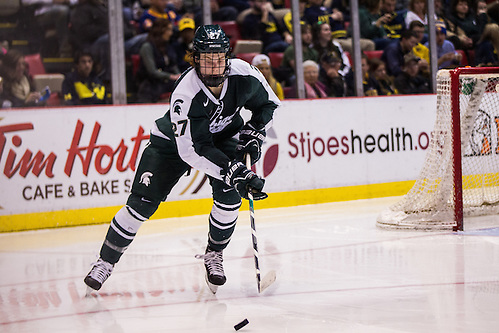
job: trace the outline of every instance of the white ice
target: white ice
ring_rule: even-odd
[[[84,298],[86,288],[82,280],[96,259],[108,226],[102,225],[4,234],[0,234],[0,332],[177,332],[234,332],[234,326],[247,317],[249,324],[238,332],[426,332],[498,332],[499,323],[499,232],[469,233],[388,231],[375,228],[375,217],[398,198],[378,199],[261,210],[256,202],[256,221],[262,274],[276,269],[277,281],[261,294],[257,292],[248,212],[241,212],[237,228],[230,244],[224,253],[227,283],[213,296],[205,285],[202,261],[193,257],[205,250],[208,226],[207,216],[152,220],[143,225],[134,241],[100,291]]]

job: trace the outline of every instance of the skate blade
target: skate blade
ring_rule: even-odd
[[[271,285],[275,282],[276,278],[276,273],[273,269],[272,271],[268,272],[260,282],[259,287],[259,293],[261,293]]]
[[[216,294],[218,289],[218,286],[213,284],[210,282],[209,281],[207,275],[205,275],[205,280],[207,284],[208,287],[213,294]]]

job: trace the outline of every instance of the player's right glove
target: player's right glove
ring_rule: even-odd
[[[243,163],[235,161],[231,161],[228,165],[225,170],[222,171],[222,177],[224,182],[228,185],[235,188],[239,195],[245,199],[249,199],[248,192],[251,191],[254,200],[261,200],[266,198],[269,196],[264,192],[262,192],[265,180],[257,176],[255,173],[248,169],[246,167]]]
[[[249,154],[251,158],[251,165],[255,164],[259,160],[261,156],[261,148],[266,136],[265,128],[259,129],[254,128],[251,124],[247,123],[243,127],[239,133],[239,141],[236,147],[236,160],[244,162],[245,160],[245,155]]]

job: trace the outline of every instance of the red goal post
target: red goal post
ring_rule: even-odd
[[[466,67],[453,70],[440,70],[437,75],[437,94],[436,119],[423,167],[419,176],[411,190],[398,202],[380,214],[377,219],[377,226],[382,228],[424,230],[463,230],[465,217],[482,224],[486,221],[495,220],[499,226],[499,67]]]

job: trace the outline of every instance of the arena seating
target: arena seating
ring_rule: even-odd
[[[217,22],[213,22],[213,24],[218,24],[224,31],[230,40],[230,44],[232,48],[234,48],[236,44],[237,41],[241,39],[241,35],[240,33],[239,26],[236,21],[215,21]]]
[[[260,53],[254,52],[250,52],[252,53],[240,53],[236,54],[236,58],[242,59],[251,64],[253,58]]]
[[[463,66],[468,66],[469,64],[468,58],[465,51],[463,50],[456,50],[456,52],[460,53],[462,55],[462,59],[460,65]]]
[[[56,106],[61,104],[61,98],[62,83],[64,80],[64,74],[47,74],[40,54],[38,52],[37,54],[27,55],[24,57],[27,64],[30,76],[32,76],[34,85],[37,91],[42,91],[47,85],[50,89],[51,93],[49,100],[47,101],[47,105],[52,106]]]
[[[277,68],[281,65],[284,54],[283,52],[269,52],[268,56],[269,56],[271,63],[273,68]]]
[[[381,59],[382,53],[383,55],[383,50],[376,50],[372,51],[364,51],[364,52],[368,58],[369,59],[376,58]]]

